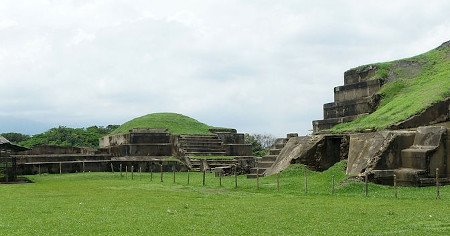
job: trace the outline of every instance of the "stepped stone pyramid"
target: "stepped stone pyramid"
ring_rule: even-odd
[[[378,68],[372,65],[370,66],[360,67],[349,70],[344,73],[344,86],[339,86],[334,88],[334,102],[323,104],[324,120],[316,120],[312,122],[314,134],[323,130],[332,128],[334,126],[340,123],[351,121],[361,115],[370,113],[375,110],[379,98],[375,95],[385,82],[385,78],[379,78],[376,74]]]

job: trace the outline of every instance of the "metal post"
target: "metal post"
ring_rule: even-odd
[[[205,183],[206,179],[206,171],[204,168],[203,173],[203,186],[205,186],[206,182]]]
[[[172,166],[173,176],[173,183],[176,183],[176,173],[175,168],[176,167]]]
[[[134,177],[134,167],[132,164],[131,169],[131,178],[133,181]]]
[[[277,177],[276,181],[277,179],[277,191],[281,190],[280,189],[280,175],[279,177],[280,173],[278,172],[276,177]]]
[[[59,162],[59,173],[62,174],[62,164],[63,163]]]
[[[83,173],[85,173],[85,162],[83,161],[82,163]]]
[[[110,163],[111,170],[114,175],[114,170],[113,165],[114,164]]]
[[[220,171],[219,174],[219,184],[221,188],[222,186],[222,171]]]
[[[365,196],[368,197],[368,175],[366,172],[364,179],[365,177]]]
[[[335,175],[332,175],[332,193],[334,196],[335,192]]]
[[[38,168],[39,175],[41,175],[41,165],[39,163]]]
[[[257,179],[256,180],[257,190],[259,190],[259,169],[257,166],[256,171]]]
[[[395,198],[398,198],[398,193],[397,182],[397,178],[395,174],[394,173],[393,179],[394,177],[393,183],[395,194]]]
[[[436,199],[440,199],[439,179],[439,168],[436,168],[436,176],[435,180],[436,184]]]
[[[122,169],[122,163],[121,162],[119,169],[121,178],[122,176],[123,178]]]
[[[190,172],[191,171],[187,170],[187,183],[189,186],[190,182]]]
[[[238,186],[238,177],[237,168],[236,164],[234,169],[235,181],[235,187],[237,190]]]
[[[160,164],[160,181],[163,182],[163,166],[164,165]]]
[[[306,167],[304,169],[304,189],[306,195],[308,192],[308,181]]]
[[[150,169],[150,181],[153,181],[153,167],[151,164]]]
[[[125,176],[127,179],[128,177],[128,167],[126,164],[125,173],[126,171]]]
[[[142,167],[139,167],[139,178],[141,181],[142,177]]]

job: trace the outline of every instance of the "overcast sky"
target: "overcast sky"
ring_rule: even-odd
[[[104,0],[44,1],[0,0],[0,132],[14,131],[34,134],[58,125],[73,127],[96,125],[120,124],[135,117],[156,112],[175,112],[184,114],[211,125],[237,128],[240,132],[265,133],[282,136],[289,132],[307,134],[313,120],[322,118],[322,104],[333,101],[333,87],[343,85],[343,71],[360,65],[412,56],[429,50],[450,39],[450,1],[439,0],[427,1],[402,0],[392,1],[301,1],[297,0],[277,1],[258,0],[196,1],[147,1],[108,1]]]

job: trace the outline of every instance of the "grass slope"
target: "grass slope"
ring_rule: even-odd
[[[139,117],[125,123],[112,132],[111,134],[127,133],[131,128],[159,128],[168,129],[170,133],[177,134],[210,134],[209,129],[214,127],[209,126],[194,119],[180,114],[172,113],[154,113]]]
[[[379,92],[382,98],[380,103],[375,112],[357,119],[351,122],[339,124],[330,130],[334,132],[360,131],[366,129],[383,129],[402,121],[424,110],[436,102],[441,101],[450,96],[450,41],[435,49],[428,52],[411,58],[385,63],[380,63],[373,65],[379,68],[376,74],[373,78],[392,77],[396,79],[384,85]]]
[[[399,189],[399,198],[395,199],[392,187],[369,184],[369,197],[363,197],[363,183],[347,180],[344,173],[345,163],[341,162],[323,173],[308,172],[308,194],[304,192],[303,166],[293,165],[280,175],[281,190],[276,190],[276,176],[260,178],[260,189],[256,190],[256,180],[239,176],[239,188],[234,190],[234,177],[224,177],[222,182],[223,186],[219,187],[219,179],[208,173],[206,177],[206,187],[202,187],[202,173],[190,173],[190,184],[187,186],[187,173],[177,173],[175,184],[171,173],[164,173],[164,183],[159,182],[159,174],[154,173],[152,183],[149,173],[136,174],[134,179],[120,177],[119,173],[89,173],[31,176],[36,183],[20,185],[0,185],[0,199],[2,199],[2,214],[0,214],[0,227],[4,233],[11,235],[65,235],[69,234],[86,235],[134,235],[138,234],[167,235],[365,235],[381,234],[394,235],[444,235],[450,231],[450,189],[446,186],[441,187],[442,199],[436,201],[434,187],[420,188],[411,188],[403,187]],[[337,184],[335,195],[331,195],[331,179],[334,174]]]

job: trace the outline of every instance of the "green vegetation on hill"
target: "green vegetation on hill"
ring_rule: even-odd
[[[27,147],[32,147],[40,145],[72,146],[79,147],[98,147],[99,142],[98,139],[108,134],[113,130],[118,127],[115,125],[110,125],[106,127],[93,126],[86,128],[70,128],[62,126],[55,128],[53,128],[43,133],[35,135],[18,143],[21,145]]]
[[[213,173],[206,173],[206,187],[202,187],[202,173],[190,172],[190,183],[187,184],[187,173],[176,173],[176,183],[173,183],[171,173],[164,174],[164,183],[159,182],[159,173],[153,173],[153,181],[150,181],[150,173],[135,174],[134,179],[121,177],[119,173],[90,173],[43,175],[28,176],[36,183],[17,185],[0,185],[0,199],[2,199],[2,213],[0,217],[3,233],[10,235],[61,235],[77,233],[77,235],[95,235],[99,234],[118,235],[152,234],[159,235],[371,235],[445,235],[449,233],[450,209],[450,187],[441,186],[441,199],[435,199],[435,187],[418,188],[400,187],[398,191],[399,198],[395,199],[393,187],[369,184],[369,197],[364,197],[364,183],[347,179],[344,173],[345,163],[341,162],[324,172],[316,172],[308,171],[308,193],[304,192],[304,166],[292,165],[280,175],[280,192],[276,188],[276,176],[260,178],[260,189],[256,190],[256,179],[248,179],[244,176],[238,176],[239,187],[234,190],[234,176],[223,177],[221,188],[218,179]],[[334,174],[336,182],[336,193],[331,195],[331,181]]]
[[[383,86],[379,92],[382,98],[375,112],[368,115],[360,117],[353,121],[337,125],[330,130],[334,132],[360,131],[366,129],[383,129],[397,123],[405,120],[421,112],[434,103],[441,101],[450,96],[450,41],[435,49],[428,52],[411,58],[395,61],[375,64],[374,66],[378,68],[377,72],[372,79],[381,78],[393,78],[393,81],[389,82]]]
[[[134,128],[147,128],[168,129],[169,132],[173,134],[210,134],[209,129],[215,127],[209,126],[194,119],[180,114],[172,113],[153,113],[140,117],[136,118],[125,123],[111,133],[114,134],[125,133]]]

